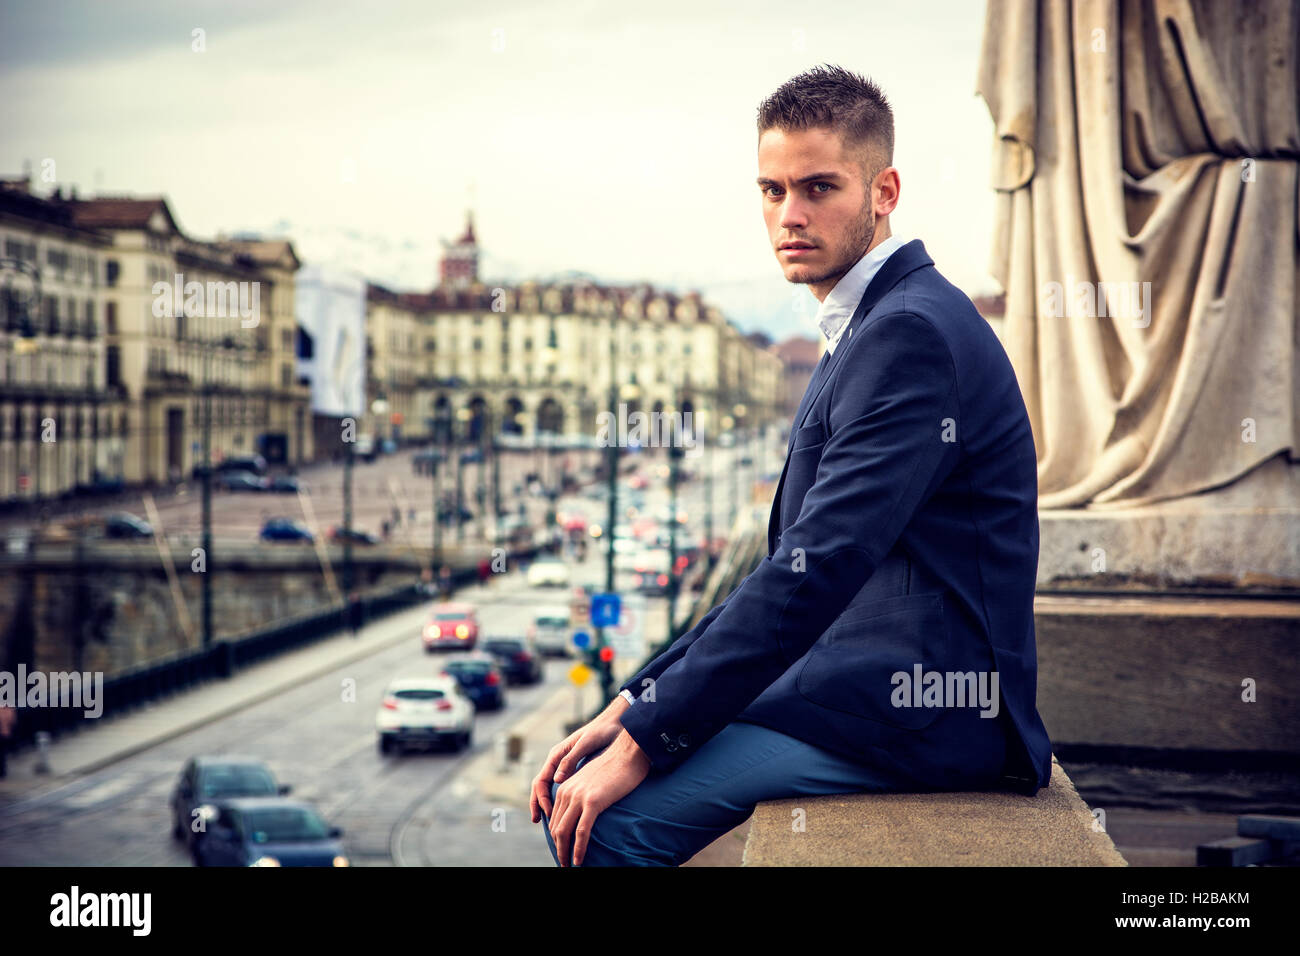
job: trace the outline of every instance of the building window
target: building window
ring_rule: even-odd
[[[120,264],[116,259],[111,259],[106,261],[106,285],[110,287],[115,287],[119,278],[120,270]]]
[[[117,322],[117,303],[113,301],[106,302],[106,334],[111,335],[116,335],[118,331]]]

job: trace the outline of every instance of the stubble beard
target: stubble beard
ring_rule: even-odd
[[[872,208],[870,193],[862,209],[862,214],[856,221],[857,225],[845,245],[844,258],[822,274],[793,277],[789,281],[793,284],[817,284],[842,277],[860,260],[870,246],[874,236],[876,221]]]

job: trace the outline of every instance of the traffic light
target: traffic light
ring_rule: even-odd
[[[600,649],[599,654],[600,661],[606,664],[611,663],[615,655],[614,649],[610,646],[606,645]]]

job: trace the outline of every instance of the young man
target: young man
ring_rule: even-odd
[[[1049,781],[1052,748],[1035,706],[1036,662],[1032,611],[1038,548],[1036,457],[1029,421],[1012,368],[993,331],[964,294],[941,277],[919,239],[905,244],[892,236],[888,220],[899,200],[891,108],[873,82],[829,65],[793,78],[758,108],[758,186],[771,246],[788,282],[806,284],[820,303],[818,322],[828,345],[794,418],[786,463],[772,504],[767,557],[721,604],[629,681],[603,714],[555,746],[532,786],[532,812],[560,865],[677,865],[747,818],[758,801],[803,795],[888,790],[1015,789],[1031,795]]]

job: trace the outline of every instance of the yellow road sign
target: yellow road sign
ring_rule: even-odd
[[[569,672],[569,678],[576,686],[581,686],[589,680],[592,674],[592,669],[581,663],[577,663]]]

